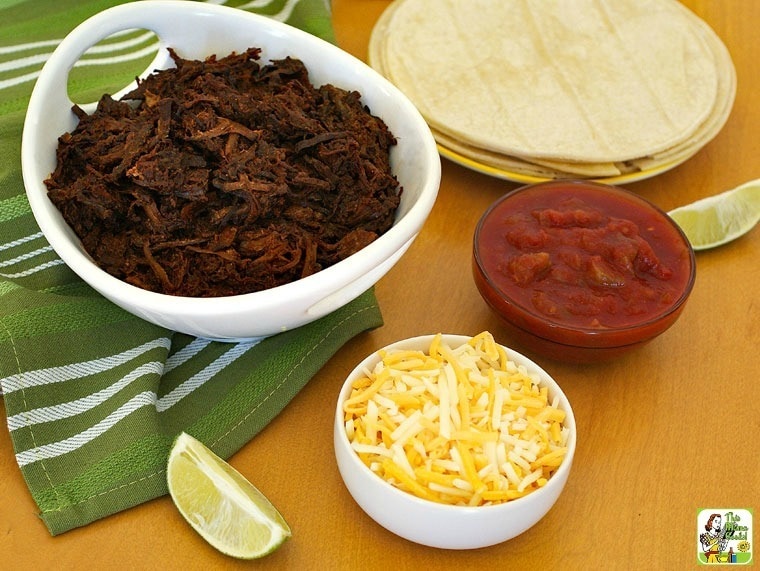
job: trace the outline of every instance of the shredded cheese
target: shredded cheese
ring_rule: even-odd
[[[483,332],[458,347],[448,347],[440,335],[435,336],[427,352],[410,350],[382,351],[378,365],[354,382],[351,394],[344,404],[346,433],[355,452],[368,467],[393,485],[418,497],[445,504],[476,506],[510,501],[543,487],[562,462],[567,451],[568,428],[563,425],[566,413],[559,408],[556,396],[550,403],[548,388],[540,385],[539,378],[513,362],[489,332]]]

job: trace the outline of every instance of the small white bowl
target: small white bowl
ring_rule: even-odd
[[[568,400],[556,382],[534,362],[511,349],[506,349],[510,359],[518,365],[524,365],[529,371],[538,373],[541,385],[549,388],[549,401],[558,396],[558,407],[566,413],[564,424],[569,430],[568,450],[562,463],[544,486],[523,497],[500,504],[474,507],[446,505],[419,498],[395,487],[370,470],[352,449],[345,430],[343,403],[350,396],[353,382],[375,366],[381,360],[377,351],[364,359],[348,376],[339,394],[334,420],[334,448],[340,474],[349,492],[362,509],[380,525],[403,538],[427,546],[449,549],[476,549],[500,543],[516,537],[537,523],[556,502],[566,483],[572,465],[576,443],[576,427],[573,412]],[[425,335],[396,342],[383,349],[427,350],[434,335]],[[443,341],[454,348],[470,340],[467,335],[442,335]]]
[[[412,243],[433,207],[440,182],[440,159],[430,129],[414,106],[399,90],[364,63],[339,48],[308,33],[275,20],[236,9],[206,3],[175,0],[130,3],[110,8],[83,22],[62,41],[43,68],[31,96],[24,127],[22,145],[22,172],[29,202],[40,229],[62,260],[88,284],[119,306],[148,321],[176,331],[219,340],[247,339],[271,335],[309,323],[350,302],[377,282],[396,263]],[[315,86],[330,83],[343,89],[359,91],[371,112],[383,119],[399,142],[391,151],[391,166],[403,189],[395,223],[389,231],[351,257],[299,281],[259,292],[219,298],[176,297],[152,292],[127,284],[100,269],[83,249],[80,242],[49,199],[44,181],[56,167],[57,137],[73,129],[77,121],[66,89],[70,70],[88,48],[112,34],[129,29],[149,29],[156,33],[161,43],[157,55],[143,75],[173,65],[166,48],[173,47],[182,58],[202,59],[213,54],[222,56],[252,47],[262,48],[261,63],[290,56],[302,59]],[[134,87],[133,83],[112,96],[116,98]],[[81,106],[89,112],[95,103]]]

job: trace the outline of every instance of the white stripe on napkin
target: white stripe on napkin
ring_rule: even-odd
[[[154,404],[156,400],[156,394],[151,391],[146,391],[135,396],[129,401],[89,429],[64,440],[39,446],[16,454],[16,458],[20,468],[34,462],[59,456],[80,448],[104,433],[133,412],[145,406]]]
[[[102,404],[136,380],[148,375],[161,375],[163,367],[161,361],[153,361],[141,365],[105,389],[76,400],[55,405],[43,407],[16,414],[7,418],[7,423],[10,431],[40,423],[54,421],[72,417],[90,410],[95,407]]]
[[[156,41],[146,47],[119,55],[107,57],[87,57],[93,54],[106,54],[118,52],[126,48],[130,48],[143,43],[155,34],[148,32],[132,39],[119,42],[107,43],[89,48],[82,57],[73,66],[78,67],[97,65],[108,65],[138,59],[155,52],[159,45]],[[40,69],[28,72],[0,81],[0,90],[34,80],[38,77],[43,64],[49,59],[51,52],[46,52],[17,58],[0,63],[0,72],[7,72],[25,69],[35,65]],[[4,47],[2,53],[10,53],[36,47],[46,47],[57,45],[61,40],[52,40],[48,42],[37,42],[33,44],[22,44]]]
[[[51,251],[54,249],[50,246],[46,246],[38,249],[4,261],[0,261],[0,267],[7,267],[32,258]]]
[[[172,341],[167,337],[161,337],[148,342],[118,354],[79,363],[75,363],[16,374],[0,380],[5,395],[21,389],[66,381],[98,373],[120,365],[129,361],[150,350],[161,347],[169,349]]]
[[[16,454],[18,465],[23,466],[41,460],[53,458],[73,451],[85,445],[101,435],[134,412],[145,406],[154,405],[158,413],[167,410],[200,387],[257,344],[259,340],[235,344],[202,370],[159,399],[154,391],[145,391],[137,395],[93,426],[75,435],[61,441],[42,445]],[[160,363],[149,364],[140,367],[107,389],[76,401],[20,413],[8,419],[9,427],[13,430],[48,420],[59,420],[78,414],[106,401],[106,393],[115,394],[139,376],[153,371],[147,370],[153,365],[160,371]],[[196,347],[204,345],[200,342]],[[26,422],[30,418],[34,422]],[[191,349],[187,354],[193,353]]]
[[[26,277],[33,274],[46,269],[56,266],[64,264],[63,260],[59,259],[55,259],[44,263],[34,267],[21,272],[13,273],[0,273],[0,276],[9,279],[14,279]]]
[[[0,245],[0,252],[17,246],[22,245],[30,241],[43,237],[43,232],[38,232]]]
[[[174,354],[167,358],[164,368],[165,372],[169,372],[189,360],[210,344],[212,340],[200,338],[195,338],[192,342],[178,351]]]
[[[288,0],[281,10],[278,13],[270,15],[271,18],[283,22],[290,18],[295,7],[301,0]],[[273,0],[252,0],[237,7],[240,9],[255,9],[267,7],[275,1]]]
[[[157,404],[157,408],[158,412],[163,412],[204,384],[211,378],[221,371],[249,350],[259,342],[254,342],[242,342],[232,346],[230,350],[226,352],[198,373],[192,376],[168,393],[160,398]]]

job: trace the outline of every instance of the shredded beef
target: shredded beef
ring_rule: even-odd
[[[56,169],[45,182],[51,199],[98,265],[115,277],[145,289],[180,296],[207,297],[233,295],[275,287],[318,272],[360,250],[392,227],[402,191],[389,166],[389,150],[397,141],[382,120],[372,115],[357,93],[328,84],[315,88],[302,61],[290,57],[261,65],[258,47],[245,52],[202,61],[184,60],[170,49],[176,68],[159,71],[137,82],[137,87],[118,101],[105,94],[91,115],[74,106],[79,122],[74,130],[59,137]]]

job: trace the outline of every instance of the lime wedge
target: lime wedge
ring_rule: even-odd
[[[716,247],[731,241],[749,232],[760,219],[760,178],[743,184],[731,190],[699,200],[690,204],[671,210],[668,214],[681,227],[696,251]]]
[[[184,432],[177,437],[170,452],[167,468],[167,481],[170,494],[177,508],[190,525],[209,543],[221,552],[233,557],[244,559],[259,558],[277,549],[291,534],[290,528],[282,516],[266,497],[238,472],[199,441]]]

